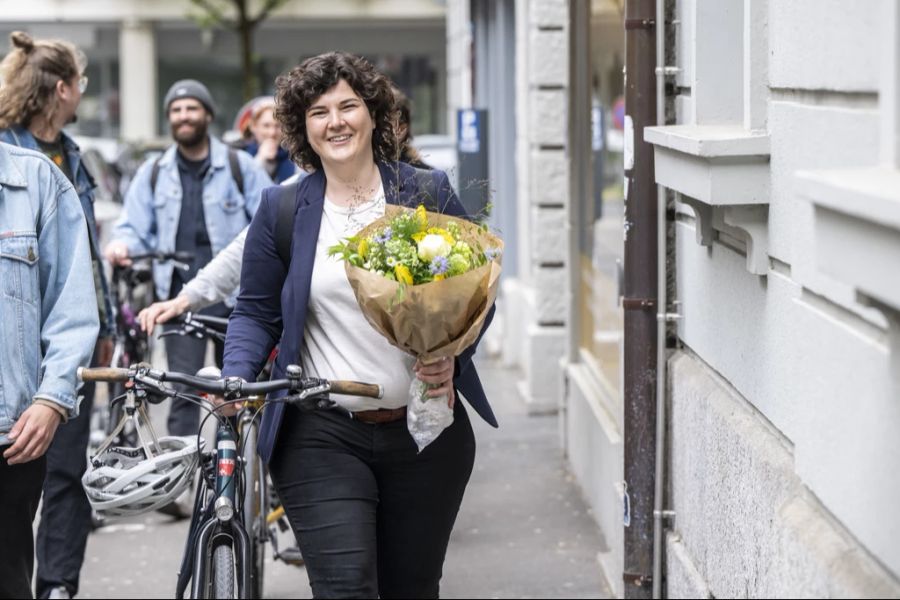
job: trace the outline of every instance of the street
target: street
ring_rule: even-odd
[[[482,360],[479,370],[501,426],[497,431],[478,419],[472,418],[478,444],[475,467],[447,554],[441,593],[446,598],[608,598],[597,560],[598,553],[606,549],[598,528],[565,464],[558,444],[556,416],[529,417],[515,391],[516,372]],[[89,538],[79,597],[89,598],[152,598],[173,596],[188,525],[187,521],[173,521],[170,517],[155,513],[106,525]],[[305,570],[273,561],[269,550],[265,575],[266,598],[310,598],[311,594]]]

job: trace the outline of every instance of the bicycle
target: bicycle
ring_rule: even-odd
[[[267,469],[265,463],[257,454],[256,450],[263,403],[258,398],[245,402],[236,417],[238,438],[241,442],[240,456],[244,470],[244,484],[242,490],[242,511],[243,521],[248,534],[252,560],[251,579],[253,597],[261,597],[265,554],[264,544],[269,540],[266,516],[266,511],[269,504],[268,498],[270,490],[267,484]],[[177,335],[194,337],[200,339],[213,339],[221,342],[225,341],[228,319],[187,312],[174,321],[181,327],[163,332],[160,337]]]
[[[83,381],[120,382],[126,391],[122,420],[91,460],[91,467],[83,480],[89,500],[99,510],[147,512],[168,499],[168,495],[181,493],[188,474],[184,471],[173,472],[188,465],[200,468],[203,484],[197,488],[189,533],[176,592],[176,598],[182,598],[190,582],[192,598],[257,598],[262,588],[260,576],[257,590],[253,580],[254,557],[245,519],[246,496],[238,492],[246,487],[246,464],[238,446],[239,438],[231,421],[217,414],[223,405],[211,409],[201,396],[175,391],[168,383],[181,383],[205,393],[223,396],[226,404],[240,402],[243,398],[287,390],[288,396],[266,400],[263,404],[285,402],[299,406],[303,410],[344,410],[328,397],[330,393],[380,398],[384,391],[380,385],[304,377],[300,366],[287,366],[285,379],[249,383],[235,377],[211,379],[174,372],[156,370],[143,363],[126,368],[78,369],[78,378]],[[179,396],[201,404],[218,420],[215,448],[202,453],[203,442],[198,431],[196,447],[200,460],[193,462],[192,447],[173,443],[171,438],[158,438],[148,420],[145,404]],[[140,446],[132,449],[113,447],[115,435],[127,419],[134,421]],[[147,477],[148,471],[131,472],[149,463],[154,469],[163,463],[174,470],[162,473],[160,478]],[[133,502],[135,508],[122,501],[124,497]],[[170,455],[185,459],[176,463]]]
[[[268,478],[268,470],[264,461],[257,455],[256,450],[263,403],[258,399],[246,401],[237,416],[237,432],[242,442],[241,454],[246,473],[243,496],[244,521],[251,525],[248,529],[254,559],[253,578],[253,589],[261,595],[265,553],[264,543],[271,542],[274,559],[295,566],[303,566],[304,562],[296,542],[282,549],[278,546],[279,533],[290,531],[290,525],[273,485]],[[181,327],[164,332],[160,337],[175,335],[185,335],[203,339],[213,339],[225,342],[228,319],[187,312],[175,321]],[[267,379],[278,351],[273,351],[259,380]]]
[[[139,311],[153,302],[154,292],[152,265],[156,261],[160,262],[171,261],[177,269],[187,270],[194,255],[186,252],[151,252],[131,256],[132,264],[128,267],[114,265],[110,282],[116,303],[115,310],[116,335],[110,365],[114,367],[126,367],[132,364],[142,362],[149,358],[150,344],[137,319]],[[92,417],[90,444],[93,449],[110,433],[121,417],[121,408],[109,401],[105,405],[95,402]],[[111,384],[108,388],[108,398],[113,399],[122,396],[123,392],[119,384]],[[125,430],[120,433],[130,444],[135,441],[133,431]]]

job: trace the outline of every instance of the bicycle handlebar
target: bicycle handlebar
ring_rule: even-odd
[[[218,317],[189,312],[182,317],[186,321],[191,320],[222,332],[226,331],[229,321],[227,317]]]
[[[102,368],[89,368],[79,367],[77,370],[77,378],[83,382],[125,382],[131,377],[131,369],[110,367]]]
[[[179,251],[173,252],[157,252],[151,252],[132,255],[127,257],[134,261],[149,259],[160,261],[168,261],[189,262],[194,259],[194,254],[190,252]]]
[[[281,390],[288,390],[293,393],[315,390],[317,394],[331,392],[379,399],[383,397],[383,389],[381,385],[342,380],[329,380],[310,378],[291,378],[259,382],[247,382],[238,377],[228,377],[220,379],[209,379],[172,371],[155,370],[144,367],[122,368],[82,368],[77,369],[77,378],[84,382],[106,381],[125,382],[133,379],[139,383],[143,381],[151,385],[163,382],[181,383],[207,393],[220,395],[233,399],[257,395],[262,395]]]
[[[160,334],[160,337],[164,337],[176,335],[182,336],[186,335],[202,339],[210,338],[215,340],[224,341],[228,323],[228,318],[223,318],[196,314],[188,312],[173,321],[180,326],[178,329],[170,329]]]

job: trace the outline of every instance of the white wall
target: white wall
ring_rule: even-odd
[[[814,203],[797,193],[798,171],[873,167],[878,164],[883,119],[878,97],[884,36],[898,36],[882,24],[882,1],[849,3],[838,0],[768,0],[764,18],[747,28],[751,36],[767,28],[767,82],[752,100],[765,103],[765,128],[770,138],[768,218],[765,223],[770,267],[762,276],[747,272],[743,246],[723,231],[709,249],[696,244],[694,211],[686,209],[677,226],[677,296],[683,316],[678,331],[682,343],[712,376],[703,397],[736,407],[745,402],[760,431],[770,426],[786,443],[778,472],[792,491],[778,499],[763,485],[710,487],[701,498],[689,494],[694,477],[737,477],[764,457],[765,444],[740,452],[735,444],[715,445],[721,463],[715,471],[696,464],[672,472],[674,503],[684,512],[706,511],[704,519],[728,514],[723,505],[769,505],[783,509],[806,493],[817,507],[806,517],[794,546],[823,560],[830,550],[823,540],[837,534],[853,557],[874,573],[871,588],[842,579],[841,559],[815,567],[801,562],[748,586],[749,594],[804,593],[812,588],[826,595],[845,593],[900,593],[900,514],[894,508],[900,495],[900,409],[895,388],[896,369],[885,316],[859,303],[855,287],[825,274],[818,259],[823,241],[816,237]],[[677,557],[689,556],[715,596],[744,595],[719,575],[740,575],[767,553],[789,559],[787,547],[770,537],[749,532],[766,518],[763,511],[736,511],[732,516],[740,528],[728,545],[715,552],[713,538],[722,534],[722,527],[704,528],[700,519],[676,517]],[[697,401],[697,375],[676,369],[671,377],[674,413],[690,412],[704,426],[673,425],[674,464],[681,464],[714,438],[726,436],[737,424],[695,408],[688,411],[678,403]],[[697,61],[697,49],[709,39],[693,20],[681,32],[678,47],[682,84],[707,80],[710,73],[726,68],[716,56]],[[690,123],[712,90],[696,86],[679,101],[679,123]],[[679,14],[687,18],[713,3],[722,11],[721,0],[679,0]],[[737,51],[747,62],[745,40],[736,36],[723,56]],[[734,11],[759,0],[726,0]],[[727,552],[734,560],[714,559],[716,552]]]

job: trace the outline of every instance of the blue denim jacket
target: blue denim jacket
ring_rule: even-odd
[[[63,131],[61,134],[66,156],[75,179],[74,184],[75,190],[78,195],[87,222],[89,239],[93,252],[93,256],[97,257],[102,298],[106,318],[100,325],[100,335],[103,337],[115,334],[115,324],[112,301],[108,281],[102,266],[100,249],[94,209],[94,191],[96,187],[96,183],[81,160],[81,152],[79,146]],[[0,141],[40,152],[38,144],[31,132],[22,127],[16,126],[8,129],[0,129]]]
[[[23,412],[38,398],[60,404],[73,418],[78,412],[76,369],[90,362],[99,329],[99,322],[85,219],[78,197],[68,180],[43,154],[0,143],[0,341],[0,440],[0,446],[10,443],[6,435]]]
[[[125,197],[124,212],[113,232],[113,239],[127,243],[130,255],[155,251],[172,252],[176,250],[175,243],[181,211],[182,190],[176,155],[177,147],[173,144],[160,159],[155,194],[151,188],[151,176],[155,159],[150,159],[141,166],[130,185]],[[205,221],[214,256],[227,246],[249,223],[258,207],[262,190],[273,183],[262,168],[245,152],[237,151],[243,177],[244,195],[241,194],[230,171],[227,145],[210,136],[210,167],[205,177],[203,197]],[[154,264],[154,282],[158,299],[168,299],[174,267],[170,261]]]

